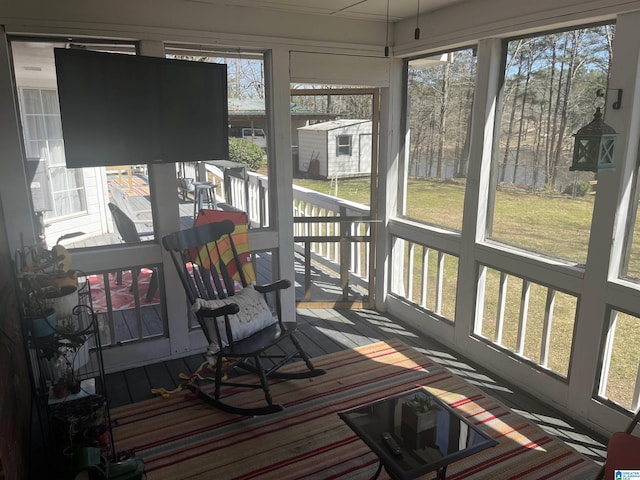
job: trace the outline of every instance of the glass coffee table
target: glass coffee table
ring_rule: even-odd
[[[378,457],[380,462],[377,471],[372,480],[378,477],[383,466],[389,475],[395,480],[410,480],[431,472],[436,472],[436,479],[445,480],[447,466],[454,462],[496,445],[497,442],[485,434],[448,406],[422,388],[418,388],[401,394],[389,397],[339,413],[340,418],[365,442]]]

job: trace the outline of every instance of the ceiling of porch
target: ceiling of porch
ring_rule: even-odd
[[[388,16],[391,23],[415,17],[419,10],[420,15],[445,7],[460,3],[480,0],[331,0],[324,0],[320,2],[293,0],[234,0],[230,4],[230,0],[182,0],[186,2],[194,2],[229,7],[244,8],[278,11],[289,13],[312,14],[376,21],[387,21],[387,5],[389,9]]]

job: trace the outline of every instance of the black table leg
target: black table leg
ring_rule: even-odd
[[[446,465],[436,470],[436,475],[432,480],[446,480],[447,465]],[[383,467],[383,463],[380,459],[379,462],[378,467],[375,473],[369,480],[376,480],[379,476]],[[397,479],[388,469],[387,472],[392,480]]]
[[[377,470],[374,475],[370,480],[376,480],[379,476],[381,472],[383,464],[382,465],[382,461],[379,461],[378,467]]]
[[[436,471],[437,474],[434,480],[445,480],[446,478],[446,473],[447,467],[445,464],[445,466],[441,468]]]

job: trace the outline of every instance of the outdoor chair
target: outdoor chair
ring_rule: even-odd
[[[171,255],[190,303],[209,345],[208,357],[215,370],[213,396],[193,384],[188,387],[203,400],[227,412],[251,416],[275,413],[283,410],[283,406],[273,402],[269,387],[269,379],[300,379],[323,375],[325,371],[314,367],[295,334],[297,325],[295,318],[285,321],[282,317],[280,291],[291,286],[291,281],[283,279],[264,285],[252,285],[253,270],[252,255],[248,250],[248,239],[246,231],[246,214],[242,212],[244,219],[243,234],[247,240],[239,249],[242,240],[234,232],[236,225],[232,220],[215,221],[170,234],[163,238],[163,245]],[[222,386],[263,389],[265,404],[253,407],[242,407],[230,404],[222,395]],[[232,369],[238,369],[256,374],[259,381],[233,382]],[[281,371],[281,367],[295,359],[301,359],[305,362],[301,369]],[[220,218],[238,215],[238,212],[220,212]],[[275,316],[266,299],[274,300]],[[206,211],[210,219],[213,211]]]
[[[108,206],[111,212],[117,230],[123,242],[127,244],[133,244],[140,243],[144,236],[154,235],[152,231],[147,234],[138,232],[135,224],[116,204],[109,202]],[[146,294],[145,299],[148,303],[152,300],[158,287],[157,269],[153,269]],[[118,285],[122,284],[122,271],[116,272],[116,282]],[[140,271],[139,267],[132,270],[132,277],[138,278]]]
[[[605,462],[596,480],[614,480],[621,477],[616,477],[614,473],[618,470],[629,470],[640,471],[640,438],[632,434],[640,419],[640,409],[638,409],[627,428],[624,432],[617,432],[612,435],[607,446],[607,454]]]
[[[128,195],[125,189],[113,184],[109,184],[109,191],[112,203],[114,203],[121,211],[125,213],[142,235],[146,234],[149,230],[153,229],[153,223],[152,212],[150,208],[136,210],[132,204],[132,197]],[[148,204],[147,200],[141,203]]]

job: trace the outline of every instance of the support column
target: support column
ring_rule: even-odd
[[[609,84],[609,89],[623,89],[621,109],[613,109],[612,105],[617,99],[614,91],[609,91],[606,108],[606,122],[618,132],[615,149],[615,169],[598,173],[598,190],[595,201],[583,286],[576,323],[569,377],[570,384],[568,406],[585,418],[597,418],[599,424],[606,424],[612,431],[624,429],[628,420],[607,408],[603,409],[600,403],[592,399],[600,368],[601,339],[609,323],[609,304],[613,302],[611,282],[618,278],[620,266],[619,261],[626,243],[628,213],[632,201],[638,201],[632,197],[634,181],[638,171],[637,163],[640,138],[640,39],[637,33],[640,26],[640,11],[617,17],[614,51]],[[605,421],[603,415],[609,416]]]
[[[488,199],[492,198],[490,178],[496,108],[499,90],[500,69],[502,64],[502,41],[498,39],[481,40],[478,46],[478,70],[471,130],[470,155],[464,203],[463,224],[461,236],[461,245],[458,269],[458,281],[454,341],[456,345],[462,345],[469,340],[469,336],[473,331],[476,314],[477,290],[476,279],[478,275],[475,251],[477,243],[484,239],[489,211],[492,208]]]
[[[163,236],[180,229],[179,210],[175,162],[165,164],[148,164],[148,171],[149,182],[156,240],[159,244]],[[185,353],[191,349],[188,326],[185,320],[186,310],[185,293],[171,259],[167,252],[160,245],[160,256],[158,260],[162,261],[167,311],[170,346],[172,355]],[[165,56],[163,42],[154,40],[144,40],[139,43],[139,53],[143,55],[161,57]]]
[[[33,245],[37,240],[33,222],[34,216],[31,199],[29,194],[30,186],[27,182],[23,161],[26,157],[22,135],[19,109],[12,72],[10,48],[3,26],[0,25],[0,161],[3,173],[0,177],[0,192],[10,250],[13,252],[21,246],[21,234],[24,234],[24,244]]]
[[[269,169],[269,198],[268,203],[271,226],[277,233],[277,273],[280,278],[295,279],[293,248],[293,169],[291,144],[292,143],[290,109],[290,57],[288,48],[277,47],[267,54],[265,60],[266,96],[266,105]],[[292,287],[283,292],[282,309],[284,318],[295,318],[295,289]]]
[[[389,59],[389,85],[381,88],[378,169],[377,215],[379,222],[372,226],[375,233],[376,244],[375,301],[375,308],[381,311],[386,311],[386,296],[389,290],[389,276],[394,264],[399,265],[391,256],[391,248],[392,244],[388,226],[391,218],[398,213],[398,180],[405,150],[405,146],[403,141],[405,134],[406,103],[403,98],[404,86],[404,65],[402,59]]]

